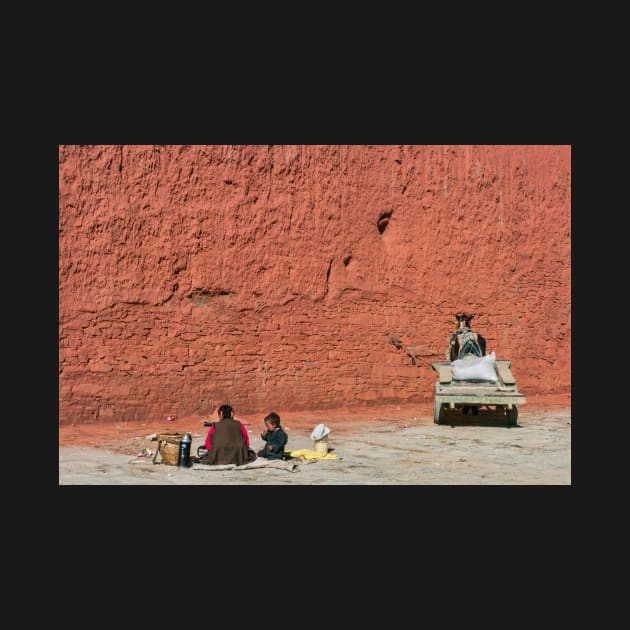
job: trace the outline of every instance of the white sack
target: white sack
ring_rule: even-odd
[[[498,381],[496,370],[496,357],[494,351],[486,356],[480,357],[454,360],[451,363],[452,376],[453,380],[482,380],[496,382]]]

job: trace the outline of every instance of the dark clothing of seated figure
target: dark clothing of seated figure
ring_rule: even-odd
[[[452,361],[461,358],[467,354],[471,354],[475,356],[486,356],[486,340],[478,333],[472,331],[467,327],[462,327],[453,333],[449,347],[449,356],[448,360]],[[467,341],[462,343],[463,338]]]
[[[255,452],[249,448],[245,442],[243,435],[241,422],[231,417],[225,417],[215,423],[210,439],[210,447],[208,451],[200,457],[199,463],[209,465],[218,465],[233,464],[238,466],[246,464],[255,460],[256,456]]]
[[[446,354],[446,359],[451,362],[463,358],[467,356],[476,357],[486,356],[486,340],[482,335],[471,330],[470,321],[475,317],[466,313],[458,313],[455,316],[459,326],[452,334]],[[471,406],[463,406],[462,410],[464,415],[471,409],[473,415],[477,416],[479,412],[479,406],[473,405]]]
[[[284,448],[286,445],[288,440],[288,436],[284,430],[278,425],[273,431],[266,431],[261,434],[261,438],[266,442],[265,446],[258,451],[257,456],[270,459],[283,459],[285,455]]]
[[[446,359],[451,362],[469,355],[481,357],[486,355],[486,339],[480,334],[471,330],[470,322],[474,316],[463,313],[458,313],[455,316],[459,326],[452,334],[446,354]]]

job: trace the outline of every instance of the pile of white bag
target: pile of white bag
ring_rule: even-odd
[[[479,380],[498,382],[496,371],[496,357],[494,351],[489,354],[482,357],[467,358],[455,360],[451,362],[452,376],[453,380],[466,380],[464,381]]]

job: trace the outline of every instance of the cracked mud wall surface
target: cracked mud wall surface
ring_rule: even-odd
[[[59,145],[59,416],[60,424],[141,419],[211,413],[217,405],[228,401],[241,413],[265,413],[273,409],[307,410],[395,403],[420,403],[432,400],[436,375],[428,363],[443,359],[456,311],[474,312],[473,328],[484,335],[498,359],[509,359],[520,391],[526,395],[571,392],[571,146],[263,145]]]

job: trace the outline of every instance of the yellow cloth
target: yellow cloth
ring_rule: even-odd
[[[285,451],[289,456],[293,458],[316,459],[336,459],[337,457],[335,454],[318,452],[318,451],[307,449],[296,449],[298,450]]]

